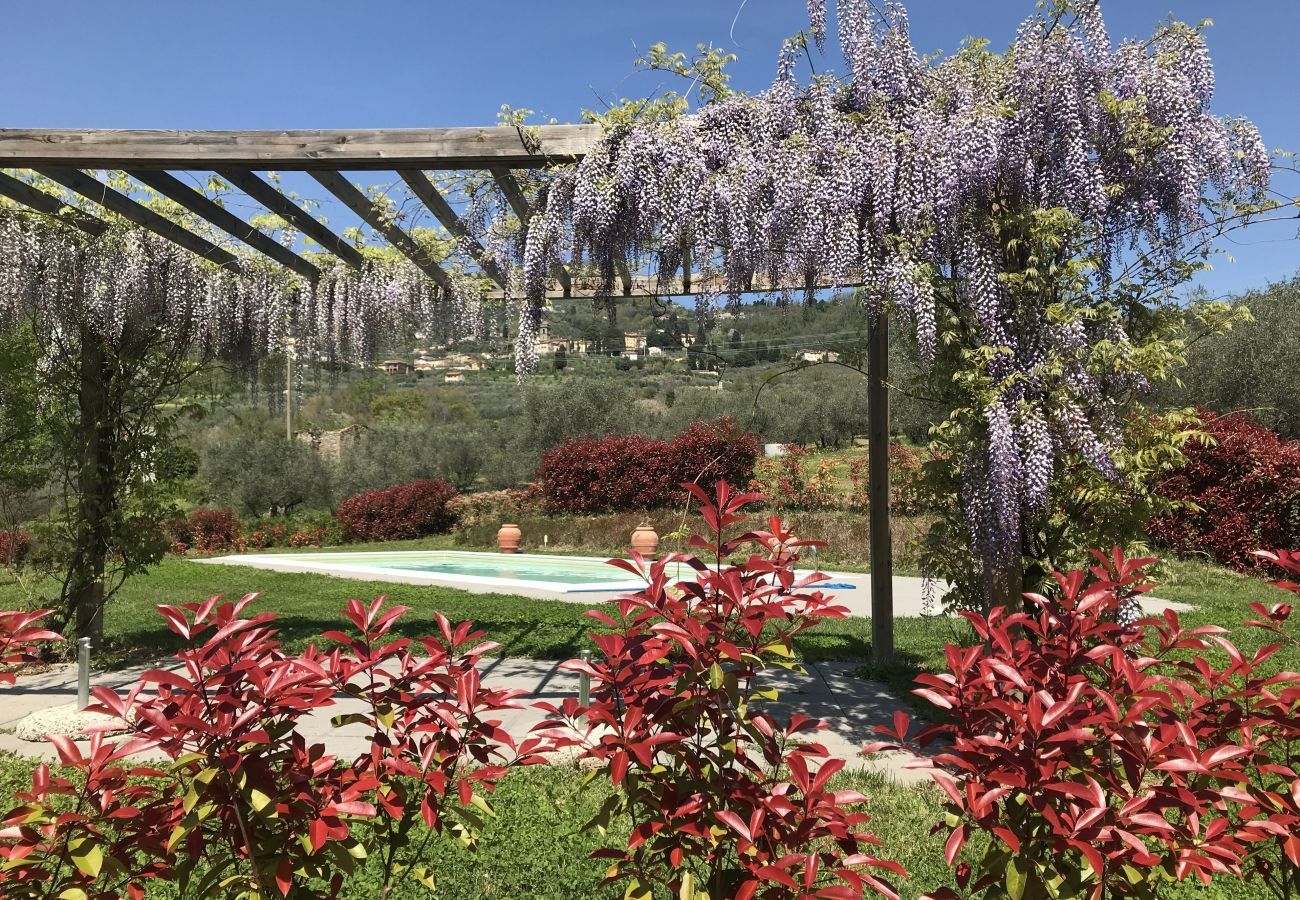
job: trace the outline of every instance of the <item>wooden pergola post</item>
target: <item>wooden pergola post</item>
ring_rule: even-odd
[[[873,662],[877,668],[891,665],[894,654],[894,623],[892,541],[890,521],[889,414],[888,379],[888,318],[882,311],[870,323],[868,333],[868,406],[869,424],[868,447],[868,485],[870,548],[870,577]]]

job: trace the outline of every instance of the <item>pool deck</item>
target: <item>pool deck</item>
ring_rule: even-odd
[[[321,574],[333,577],[416,585],[450,587],[473,593],[506,594],[595,606],[636,590],[634,581],[612,578],[609,587],[592,585],[568,586],[505,578],[489,578],[391,568],[376,568],[348,562],[346,557],[356,558],[377,555],[373,553],[331,553],[325,554],[250,554],[193,560],[198,563],[246,566],[280,572]],[[928,590],[926,580],[919,577],[895,575],[893,579],[894,618],[914,618],[938,613],[941,598],[947,591],[947,584],[931,583]],[[823,572],[827,577],[825,592],[834,596],[839,604],[847,607],[851,616],[869,617],[871,613],[870,575],[865,573]],[[1168,608],[1184,613],[1192,608],[1187,605],[1144,596],[1142,609],[1149,614],[1159,614]],[[570,558],[588,562],[604,562],[600,557],[566,557],[556,554],[543,557],[549,562]],[[931,594],[932,603],[927,603],[927,593]],[[622,574],[611,568],[611,575]],[[408,551],[417,554],[425,551]]]

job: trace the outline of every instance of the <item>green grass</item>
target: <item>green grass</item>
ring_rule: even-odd
[[[309,573],[280,573],[246,567],[198,563],[169,557],[147,573],[130,579],[110,602],[105,615],[105,647],[96,654],[97,663],[114,667],[147,661],[171,653],[181,645],[153,607],[161,603],[174,604],[198,601],[219,594],[231,599],[259,591],[258,608],[277,613],[283,642],[292,650],[302,649],[326,631],[346,626],[339,614],[349,598],[371,599],[383,595],[412,608],[399,627],[399,633],[414,637],[433,633],[435,610],[455,621],[472,620],[501,646],[501,655],[542,659],[567,659],[592,646],[587,634],[598,624],[585,615],[587,606],[563,601],[533,599],[503,594],[475,594],[451,588],[344,579]],[[869,654],[870,622],[862,618],[827,623],[799,637],[797,648],[806,659],[864,660]],[[21,607],[25,600],[15,585],[0,585],[0,608]]]
[[[626,820],[615,820],[606,834],[581,829],[611,790],[602,779],[585,786],[583,774],[569,767],[540,766],[516,771],[507,776],[490,799],[497,816],[487,821],[476,852],[468,852],[453,839],[431,839],[422,860],[436,875],[441,900],[477,900],[481,898],[547,900],[601,900],[622,897],[622,891],[598,886],[607,864],[587,858],[598,848],[622,846],[630,829]],[[953,883],[942,853],[946,833],[930,835],[931,825],[942,817],[941,795],[932,786],[903,787],[884,780],[881,776],[859,772],[837,775],[834,788],[859,790],[870,798],[866,808],[872,819],[866,828],[882,841],[873,854],[902,863],[910,879],[898,885],[905,900],[915,900],[924,892]],[[1173,900],[1260,900],[1268,896],[1254,886],[1222,879],[1206,890],[1195,884],[1173,885],[1159,896]],[[0,753],[0,798],[28,786],[34,761]],[[381,874],[374,868],[362,870],[346,887],[343,896],[349,900],[372,900],[380,895]],[[407,882],[388,895],[393,900],[414,900],[431,896],[424,887]],[[150,887],[149,898],[176,898],[175,887],[160,884]],[[980,850],[978,837],[966,855]]]

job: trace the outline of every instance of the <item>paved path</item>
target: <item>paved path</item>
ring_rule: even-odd
[[[849,760],[852,767],[882,772],[905,784],[929,779],[924,771],[903,768],[913,758],[904,754],[882,754],[869,759],[857,756],[861,746],[874,739],[874,725],[891,723],[894,711],[904,707],[881,683],[854,676],[859,664],[840,662],[808,663],[806,675],[777,670],[766,681],[781,692],[779,701],[765,705],[779,720],[797,711],[828,721],[829,727],[818,736],[834,756]],[[75,666],[61,665],[45,673],[22,678],[17,685],[0,687],[0,750],[53,759],[50,746],[21,740],[12,733],[17,722],[29,714],[75,701]],[[483,662],[483,680],[487,685],[523,689],[530,698],[555,702],[578,693],[578,677],[559,668],[556,662],[491,657]],[[365,732],[358,726],[333,728],[330,717],[347,712],[356,699],[340,697],[335,706],[314,710],[299,725],[309,741],[323,742],[331,753],[346,759],[360,755],[366,748]],[[537,709],[503,711],[501,717],[507,731],[517,738],[525,735],[544,715]],[[96,674],[91,682],[124,691],[146,667]]]

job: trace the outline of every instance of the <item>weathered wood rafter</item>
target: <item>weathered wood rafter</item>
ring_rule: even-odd
[[[275,187],[250,170],[222,168],[215,170],[216,174],[243,192],[252,199],[283,219],[316,242],[325,250],[354,268],[360,268],[366,262],[360,251],[326,226]]]
[[[106,232],[109,227],[107,223],[96,217],[64,202],[59,198],[44,192],[27,183],[4,172],[0,172],[0,194],[20,204],[69,224],[90,235],[99,236]]]
[[[177,203],[190,212],[229,234],[238,240],[285,266],[308,280],[316,280],[321,273],[317,267],[203,194],[166,172],[154,170],[129,170],[127,174]]]
[[[313,170],[310,174],[322,185],[434,281],[448,294],[452,293],[453,283],[451,278],[414,239],[393,222],[361,191],[339,172]]]
[[[506,288],[506,277],[472,233],[463,225],[459,216],[434,183],[421,170],[399,169],[397,173],[415,195],[433,214],[453,238],[463,247],[490,278],[501,288]]]
[[[36,170],[42,175],[89,200],[106,208],[139,226],[151,231],[219,265],[234,271],[242,271],[240,261],[231,253],[110,187],[92,176],[76,168],[50,167]]]

